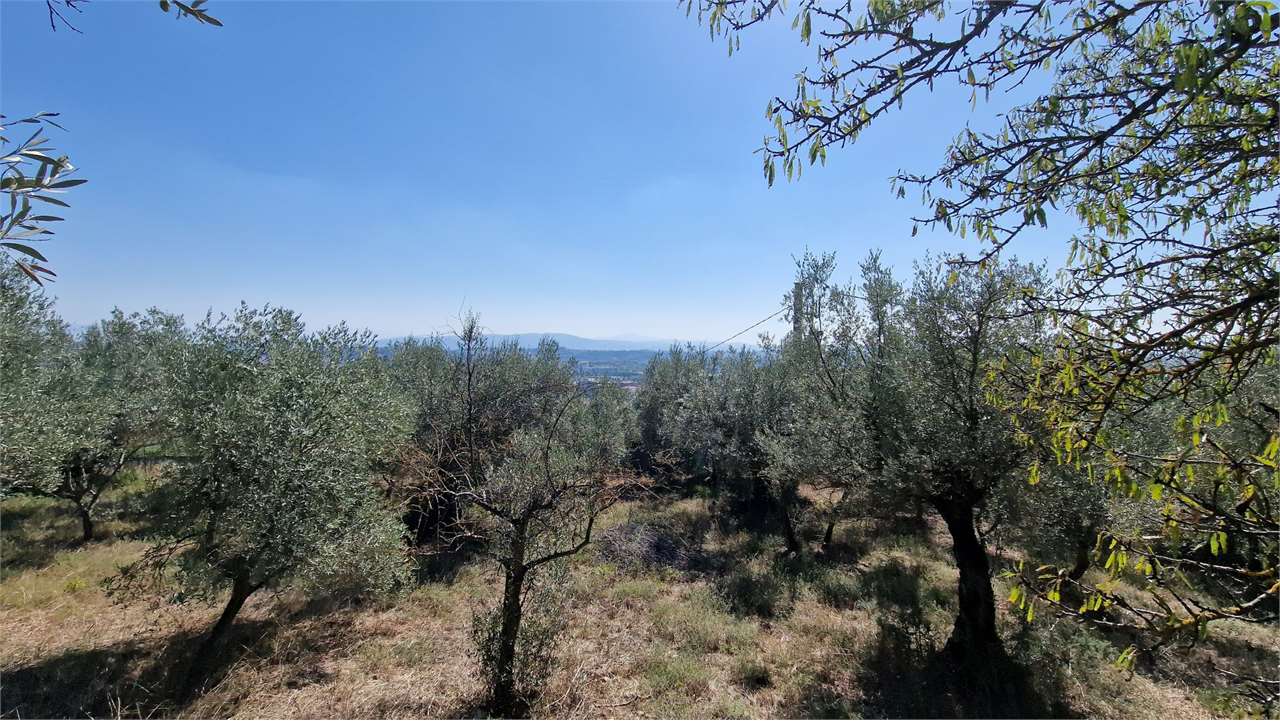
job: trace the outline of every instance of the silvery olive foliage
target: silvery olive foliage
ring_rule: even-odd
[[[173,424],[177,400],[168,381],[169,371],[189,340],[182,318],[153,309],[144,314],[126,315],[116,308],[110,317],[87,330],[76,346],[76,369],[60,390],[86,408],[80,411],[82,417],[94,419],[96,433],[62,461],[62,482],[55,494],[74,500],[80,512],[85,540],[93,535],[92,507],[125,467],[148,448],[160,449],[173,440]]]
[[[39,285],[57,275],[43,264],[49,261],[36,246],[54,234],[48,225],[63,219],[43,209],[68,207],[68,203],[58,196],[68,189],[84,183],[85,179],[70,177],[75,169],[66,155],[59,155],[50,145],[46,133],[50,127],[62,129],[53,119],[59,114],[45,112],[12,121],[0,114],[0,192],[4,199],[4,208],[0,210],[0,249],[17,270]]]
[[[908,499],[900,494],[880,491],[884,488],[884,464],[893,457],[893,426],[901,419],[901,408],[888,406],[882,399],[901,389],[888,378],[879,377],[901,361],[898,347],[891,347],[900,329],[890,321],[885,303],[869,306],[884,313],[879,323],[870,321],[863,307],[864,292],[852,283],[840,284],[832,279],[837,266],[834,254],[815,255],[807,252],[797,261],[796,286],[787,298],[793,330],[783,339],[777,360],[787,399],[779,422],[765,432],[765,447],[769,457],[768,476],[776,486],[806,484],[824,497],[827,520],[823,543],[830,543],[834,527],[849,508],[877,508],[886,515],[898,511]]]
[[[777,430],[766,432],[773,461],[771,473],[779,478],[794,477],[816,488],[840,488],[840,497],[863,515],[892,515],[912,508],[919,516],[927,506],[942,517],[952,538],[959,576],[959,613],[949,647],[970,658],[1000,648],[995,623],[995,602],[983,524],[1008,490],[1020,484],[1031,453],[1018,439],[1019,427],[990,397],[988,382],[992,363],[1030,351],[1044,342],[1044,326],[1036,317],[1018,313],[1020,299],[1044,281],[1037,269],[1014,263],[950,273],[943,263],[927,259],[918,265],[910,288],[903,290],[873,252],[861,265],[861,284],[833,284],[834,257],[807,255],[800,260],[792,306],[793,330],[785,341],[784,359],[790,351],[791,418]]]
[[[384,474],[393,496],[404,499],[408,507],[407,521],[418,545],[449,544],[458,536],[459,509],[456,498],[439,490],[458,487],[466,479],[482,479],[494,453],[518,430],[547,423],[566,393],[577,389],[572,364],[561,359],[559,346],[547,339],[531,354],[510,341],[495,343],[486,337],[476,314],[465,317],[449,348],[445,338],[408,339],[392,344],[387,350],[387,367],[398,393],[412,409],[414,420],[410,442],[403,446]]]
[[[146,448],[165,442],[170,432],[175,400],[166,379],[167,368],[187,340],[181,318],[156,311],[126,316],[119,310],[74,341],[51,310],[49,299],[11,264],[4,269],[3,292],[7,310],[3,332],[5,388],[3,393],[5,493],[22,493],[61,499],[73,504],[79,516],[85,542],[94,538],[94,506],[127,464]]]
[[[705,473],[709,463],[707,451],[700,447],[689,447],[681,419],[687,405],[685,397],[691,394],[694,388],[705,385],[710,374],[709,360],[713,357],[692,346],[673,345],[666,353],[654,356],[646,366],[636,402],[639,417],[640,441],[647,465],[655,472],[667,472],[680,471],[699,474]]]
[[[641,422],[642,447],[647,455],[664,468],[710,482],[714,490],[748,498],[760,493],[768,458],[762,446],[761,431],[776,422],[786,398],[774,358],[778,350],[769,343],[762,349],[743,347],[712,351],[692,346],[676,347],[650,360],[637,400]]]
[[[1280,205],[1277,137],[1280,109],[1271,90],[1280,82],[1280,11],[1272,0],[1151,0],[1142,2],[885,0],[845,3],[822,0],[695,0],[685,5],[735,49],[751,26],[789,17],[801,43],[814,47],[816,64],[797,73],[794,93],[768,99],[765,116],[774,128],[762,146],[764,176],[798,178],[807,164],[826,163],[829,149],[857,142],[863,130],[946,83],[967,90],[975,108],[995,106],[960,128],[935,170],[898,172],[891,183],[899,196],[918,189],[925,212],[913,219],[916,225],[937,226],[984,244],[969,262],[987,266],[1009,245],[1051,226],[1066,239],[1062,272],[1023,303],[1053,324],[1052,340],[1020,363],[1000,365],[1000,406],[1043,431],[1021,438],[1049,461],[1029,468],[1029,481],[1075,472],[1104,483],[1120,507],[1160,517],[1160,524],[1127,523],[1103,530],[1097,558],[1112,576],[1107,583],[1080,585],[1070,569],[1053,567],[1022,574],[1021,608],[1041,604],[1094,621],[1113,613],[1137,640],[1119,659],[1125,666],[1150,651],[1206,633],[1216,620],[1274,622],[1280,587],[1274,491],[1280,435],[1277,395],[1258,380],[1273,376],[1280,333],[1280,281],[1274,266]],[[1280,680],[1224,675],[1270,709],[1280,698]],[[1144,598],[1135,603],[1114,592],[1120,573],[1148,575]],[[1091,598],[1083,607],[1061,599],[1064,584]],[[1154,416],[1168,423],[1161,433],[1134,433]]]
[[[171,600],[210,599],[231,589],[233,602],[261,589],[300,586],[322,591],[343,588],[387,590],[404,579],[405,563],[398,520],[382,503],[371,481],[371,465],[407,431],[408,412],[393,393],[374,350],[372,336],[340,326],[309,332],[295,313],[277,308],[251,309],[243,305],[232,317],[208,318],[196,327],[171,380],[180,401],[175,426],[186,461],[165,487],[157,543],[122,575],[119,586],[155,580],[172,589]]]
[[[482,477],[465,476],[444,492],[457,497],[466,515],[468,532],[484,540],[480,551],[500,565],[504,580],[502,597],[495,605],[477,612],[473,626],[476,654],[495,709],[508,713],[536,695],[548,669],[562,625],[562,600],[557,587],[569,558],[583,550],[591,540],[597,519],[634,485],[619,471],[629,436],[636,424],[630,400],[621,388],[605,382],[585,391],[572,386],[563,388],[552,414],[539,423],[528,424],[487,454],[487,467]]]
[[[62,392],[67,378],[75,374],[76,366],[72,339],[65,324],[54,312],[51,299],[11,262],[0,261],[0,483],[0,493],[7,495],[17,492],[54,489],[60,482],[59,469],[64,458],[91,435],[92,421],[85,428],[79,403]]]
[[[1036,317],[1019,314],[1017,302],[1024,293],[1044,282],[1035,268],[1009,261],[991,269],[949,273],[940,262],[926,260],[919,263],[904,307],[907,332],[906,366],[904,374],[906,407],[905,441],[908,448],[894,471],[904,476],[920,475],[931,480],[922,491],[930,498],[983,499],[1028,462],[1029,453],[1016,441],[1014,424],[989,397],[986,384],[991,366],[1003,358],[1019,355],[1043,342],[1044,326]]]

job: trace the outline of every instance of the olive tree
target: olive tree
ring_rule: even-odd
[[[381,503],[371,482],[371,462],[406,431],[406,413],[392,395],[375,354],[372,337],[340,326],[309,333],[296,314],[282,309],[241,307],[232,318],[207,318],[197,328],[172,381],[182,399],[176,426],[189,457],[167,486],[157,543],[117,579],[117,591],[152,582],[172,589],[172,601],[206,600],[226,593],[225,609],[195,652],[184,690],[197,691],[219,646],[247,599],[261,589],[305,588],[323,590],[345,587],[385,590],[398,582],[405,567],[398,521]]]
[[[783,366],[777,362],[778,350],[770,340],[759,349],[739,348],[707,354],[706,369],[679,402],[673,434],[678,446],[703,464],[724,520],[758,526],[777,522],[789,551],[794,554],[802,551],[796,512],[801,502],[796,485],[787,479],[775,479],[767,472],[769,457],[764,445],[766,432],[778,423],[786,398],[782,378]]]
[[[1042,439],[1030,433],[1025,440],[1065,464],[1111,479],[1119,497],[1153,496],[1143,486],[1166,488],[1148,501],[1167,518],[1155,539],[1108,529],[1130,563],[1157,573],[1142,606],[1153,613],[1133,626],[1152,648],[1208,629],[1208,623],[1224,618],[1267,619],[1280,593],[1274,552],[1257,567],[1212,549],[1235,545],[1269,548],[1280,527],[1270,509],[1280,424],[1270,411],[1257,418],[1221,410],[1246,407],[1254,376],[1269,372],[1280,337],[1280,295],[1272,262],[1277,246],[1277,103],[1270,89],[1280,83],[1280,16],[1274,3],[1185,0],[1098,2],[1065,0],[953,3],[943,0],[869,0],[865,5],[826,0],[691,0],[687,6],[735,47],[749,27],[790,15],[800,41],[816,47],[816,65],[799,73],[794,93],[770,99],[766,113],[774,128],[762,150],[766,179],[798,177],[807,163],[826,162],[828,149],[856,142],[864,129],[944,82],[968,89],[973,102],[1029,97],[961,129],[934,171],[898,173],[892,182],[900,195],[916,188],[927,210],[914,221],[976,238],[986,244],[973,262],[986,264],[1013,242],[1052,224],[1073,234],[1059,282],[1027,298],[1030,309],[1057,320],[1055,344],[1004,370],[1004,407],[1051,431]],[[1181,441],[1141,452],[1125,441],[1127,424],[1171,406],[1169,433]],[[1169,603],[1157,591],[1186,567],[1224,589],[1193,604]],[[1265,428],[1233,448],[1201,443],[1205,423],[1255,428],[1255,419]],[[1227,482],[1208,494],[1184,477],[1187,464],[1222,475]],[[1197,536],[1210,561],[1168,552],[1186,532]],[[1027,583],[1053,605],[1059,580],[1051,573],[1048,584]],[[1277,699],[1280,681],[1270,679],[1266,699]],[[1094,603],[1116,602],[1103,588]],[[1244,579],[1271,578],[1260,590]]]
[[[769,463],[765,475],[786,516],[795,517],[786,526],[797,526],[805,509],[797,500],[803,483],[826,499],[823,549],[829,546],[842,510],[853,500],[865,478],[867,433],[861,418],[864,408],[860,401],[867,381],[862,357],[851,350],[861,332],[861,318],[850,310],[853,295],[830,280],[836,264],[834,254],[819,256],[807,253],[797,261],[796,286],[787,298],[792,331],[781,340],[772,358],[776,367],[773,374],[782,388],[784,400],[779,406],[778,419],[760,432]],[[802,551],[803,545],[788,533],[789,551]]]
[[[62,481],[53,494],[74,502],[80,515],[84,540],[91,540],[94,531],[92,511],[99,498],[131,460],[146,448],[171,440],[175,398],[167,381],[169,365],[177,360],[187,337],[182,318],[153,309],[147,313],[126,315],[118,310],[85,333],[77,348],[77,369],[66,379],[63,391],[74,396],[85,419],[95,419],[94,433],[62,461]]]
[[[781,379],[787,398],[776,421],[760,431],[761,446],[769,461],[761,474],[778,506],[778,512],[783,521],[784,540],[791,554],[803,553],[808,549],[798,532],[808,516],[816,514],[825,524],[821,547],[827,551],[832,541],[836,525],[852,503],[860,497],[861,484],[865,481],[866,439],[859,406],[831,398],[832,389],[814,376],[816,362],[799,343],[788,339],[777,356],[776,374]],[[817,499],[816,509],[801,501],[801,486],[807,486]],[[842,377],[840,387],[847,390],[849,378]],[[827,354],[828,367],[837,363]]]
[[[664,353],[656,354],[647,363],[636,398],[641,447],[647,469],[669,475],[678,471],[697,476],[706,475],[706,455],[689,447],[684,436],[686,426],[680,421],[687,399],[695,387],[706,383],[710,372],[709,363],[714,357],[692,346],[683,346],[676,344]]]
[[[4,291],[13,303],[24,297],[31,301],[7,316],[7,391],[9,464],[13,466],[5,485],[6,491],[59,499],[74,504],[85,542],[94,539],[94,508],[103,494],[129,462],[143,449],[164,439],[168,433],[173,405],[165,375],[166,365],[186,338],[181,318],[156,311],[126,316],[118,310],[75,343],[62,329],[47,324],[53,317],[46,300],[40,300],[31,284],[9,267]],[[21,328],[32,312],[46,315],[44,326]]]
[[[440,489],[458,498],[472,519],[468,532],[484,539],[484,551],[501,566],[503,582],[501,598],[497,605],[478,613],[473,626],[477,654],[494,710],[505,715],[516,711],[535,694],[550,664],[560,611],[554,587],[557,565],[587,547],[599,515],[615,503],[630,484],[617,472],[626,448],[626,435],[636,422],[626,392],[610,383],[595,386],[589,395],[573,387],[564,387],[552,414],[541,422],[526,425],[489,451],[482,478],[466,474]]]
[[[836,523],[850,506],[873,507],[892,515],[910,505],[921,518],[923,493],[902,493],[884,482],[890,466],[899,459],[903,449],[905,333],[901,288],[874,250],[860,263],[861,284],[834,283],[835,256],[806,253],[797,263],[797,282],[790,298],[793,329],[784,340],[781,357],[788,398],[785,423],[769,436],[773,478],[801,480],[834,494],[823,538],[824,547],[830,543]]]
[[[408,448],[401,449],[400,462],[392,464],[387,474],[396,494],[404,496],[409,507],[406,519],[419,546],[456,537],[454,525],[459,521],[456,499],[422,483],[423,478],[481,477],[490,452],[522,427],[543,422],[555,411],[555,404],[566,388],[574,388],[572,366],[561,359],[557,344],[544,340],[533,354],[525,351],[512,341],[493,344],[485,335],[478,317],[472,314],[465,317],[450,349],[443,338],[407,339],[389,348],[388,368],[395,385],[414,413],[414,428]]]
[[[923,493],[923,500],[937,511],[947,526],[959,575],[957,588],[958,614],[947,649],[964,660],[978,662],[1000,648],[988,551],[978,532],[978,515],[1000,488],[1021,479],[1030,460],[1026,447],[1017,441],[1018,427],[991,399],[985,385],[992,364],[1042,342],[1038,320],[1015,313],[1021,295],[1041,282],[1034,268],[1011,262],[986,270],[972,270],[950,275],[936,263],[920,263],[904,307],[908,335],[904,381],[906,385],[905,450],[893,468],[900,488],[909,493]]]
[[[650,361],[637,397],[642,451],[666,471],[678,471],[694,482],[709,484],[717,504],[725,511],[720,520],[756,526],[776,522],[790,553],[797,554],[803,551],[797,515],[804,502],[792,477],[770,474],[769,433],[785,421],[790,390],[786,384],[786,367],[781,361],[783,349],[766,336],[760,348],[740,347],[717,351],[692,346],[676,347]]]
[[[477,613],[473,626],[476,654],[496,711],[510,714],[536,693],[549,665],[559,625],[555,578],[565,560],[588,544],[596,518],[616,500],[623,487],[615,474],[624,450],[625,433],[636,425],[629,401],[619,387],[607,384],[584,391],[576,380],[572,362],[561,359],[558,345],[545,339],[532,353],[512,343],[491,343],[474,313],[465,317],[449,348],[442,338],[403,341],[390,349],[387,368],[397,390],[415,415],[411,442],[387,472],[394,491],[408,500],[410,528],[419,544],[431,545],[434,553],[452,552],[464,546],[496,560],[503,570],[503,593],[498,604]]]
[[[988,552],[978,520],[1015,480],[1031,460],[1030,450],[1018,441],[1019,427],[991,398],[987,384],[992,365],[1042,343],[1040,322],[1017,312],[1019,300],[1042,281],[1035,269],[1013,263],[951,274],[929,259],[917,266],[913,284],[905,295],[874,253],[862,265],[862,287],[832,285],[833,258],[808,256],[801,261],[797,291],[806,297],[793,306],[803,317],[791,335],[803,334],[802,356],[793,373],[803,381],[800,424],[775,445],[776,463],[793,472],[849,475],[844,483],[861,507],[893,511],[927,505],[940,515],[950,535],[959,578],[957,589],[958,613],[947,649],[961,661],[990,660],[1000,649]]]
[[[52,299],[12,262],[0,259],[0,485],[0,494],[7,495],[19,492],[36,493],[56,488],[62,480],[60,472],[64,459],[87,435],[81,410],[64,391],[67,387],[65,380],[77,371],[72,339],[65,324],[53,310]]]

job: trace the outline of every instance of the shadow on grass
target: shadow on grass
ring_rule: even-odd
[[[1070,718],[1070,710],[1064,706],[1048,703],[1030,683],[1027,670],[998,648],[988,649],[966,661],[938,648],[932,630],[902,614],[895,613],[878,620],[879,635],[870,652],[858,663],[855,686],[862,691],[859,698],[845,698],[829,684],[813,683],[795,700],[794,715],[811,718]]]
[[[181,632],[162,639],[134,640],[95,649],[76,649],[3,672],[3,692],[0,696],[0,718],[173,717],[185,714],[185,709],[200,698],[197,693],[184,704],[182,689],[195,647],[203,640],[206,629],[195,632]],[[240,661],[271,656],[273,665],[288,666],[295,672],[281,683],[291,689],[326,681],[327,675],[318,671],[318,655],[354,641],[348,632],[353,623],[349,616],[331,615],[339,601],[320,597],[297,610],[266,619],[237,621],[230,631],[222,651],[211,663],[203,685],[204,693],[217,687]],[[326,615],[325,622],[301,628],[302,621]],[[276,641],[287,637],[289,650],[282,653]]]
[[[929,621],[934,589],[923,582],[919,570],[894,558],[858,575],[847,593],[851,598],[874,602],[878,609],[876,638],[870,646],[838,648],[827,669],[847,668],[851,677],[842,684],[820,674],[791,701],[792,707],[785,715],[815,718],[1060,718],[1071,716],[1070,708],[1045,700],[1064,698],[1062,693],[1041,694],[1027,670],[999,646],[958,654],[945,648],[944,637]],[[824,588],[818,585],[820,598]]]
[[[25,542],[6,533],[6,541],[3,545],[3,565],[0,569],[0,583],[30,570],[42,569],[51,565],[59,553],[72,550],[81,546],[75,541],[54,541],[48,540],[37,543]]]
[[[146,538],[153,532],[155,519],[161,517],[156,510],[156,488],[148,484],[133,482],[109,489],[93,510],[97,536],[87,543],[82,541],[80,521],[71,502],[49,498],[19,497],[6,500],[0,510],[0,547],[3,551],[4,564],[0,571],[0,582],[27,571],[44,569],[51,565],[61,553],[112,540],[136,540]]]
[[[72,650],[29,665],[4,672],[4,693],[0,701],[0,716],[7,718],[172,717],[181,712],[179,687],[190,661],[190,652],[203,639],[200,633],[179,633],[162,642],[132,641],[100,648]],[[271,622],[247,622],[234,626],[227,652],[214,662],[208,686],[215,685],[246,651],[246,643],[255,644],[270,634]]]
[[[475,560],[482,549],[482,544],[476,541],[465,541],[452,546],[441,544],[434,546],[420,547],[414,557],[414,576],[418,585],[437,582],[451,584],[455,582],[460,571]]]
[[[817,554],[818,560],[827,565],[851,567],[856,567],[871,549],[870,543],[864,538],[845,533],[842,537],[836,538],[821,547]]]
[[[0,582],[29,570],[41,569],[50,566],[60,553],[81,547],[79,522],[70,505],[46,498],[16,497],[5,501],[0,510],[0,546],[4,560],[0,573]]]
[[[1063,718],[1069,715],[1068,709],[1049,705],[1030,684],[1027,670],[1014,661],[997,646],[965,660],[947,651],[921,646],[911,627],[891,619],[880,621],[880,637],[858,676],[866,695],[860,713],[868,717],[904,718]]]

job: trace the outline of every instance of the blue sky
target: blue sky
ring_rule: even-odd
[[[918,200],[892,198],[887,178],[897,170],[935,167],[954,131],[970,119],[967,92],[945,86],[883,122],[798,182],[766,188],[755,151],[768,129],[762,111],[772,94],[790,94],[793,74],[814,59],[784,22],[748,35],[733,58],[673,2],[619,3],[237,2],[214,0],[207,7],[226,24],[222,29],[175,21],[150,2],[95,0],[71,18],[84,33],[49,29],[43,2],[0,1],[0,100],[8,117],[55,109],[68,131],[51,137],[91,182],[75,189],[57,236],[43,248],[61,277],[52,287],[66,320],[91,323],[117,305],[128,311],[156,306],[192,317],[232,308],[241,300],[290,306],[318,325],[344,320],[387,336],[444,330],[469,307],[495,332],[564,332],[593,337],[633,335],[717,340],[774,311],[792,278],[792,258],[806,248],[837,251],[846,274],[870,248],[879,247],[902,274],[926,250],[973,250],[973,242],[926,232],[909,236]],[[1057,247],[1023,243],[1020,256],[1059,260]]]

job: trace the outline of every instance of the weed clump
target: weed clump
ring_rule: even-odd
[[[731,572],[717,580],[717,590],[733,613],[745,616],[755,616],[768,619],[784,617],[793,609],[795,597],[795,583],[776,568],[753,562]]]
[[[668,569],[684,572],[699,566],[703,556],[701,546],[710,526],[710,520],[704,515],[682,512],[677,509],[661,513],[644,511],[630,514],[627,521],[600,534],[597,547],[597,557],[628,571]]]
[[[772,678],[768,667],[760,660],[756,658],[744,658],[736,661],[731,671],[733,682],[748,691],[755,691],[772,685]]]

